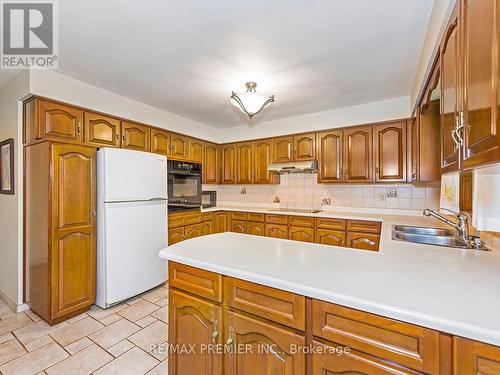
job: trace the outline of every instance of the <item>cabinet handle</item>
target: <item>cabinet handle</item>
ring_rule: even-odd
[[[375,170],[376,175],[378,176],[379,174],[379,167],[376,167]]]
[[[117,134],[116,137],[117,141],[118,140],[120,139],[120,135]]]
[[[229,353],[233,352],[232,351],[232,347],[234,340],[234,331],[233,327],[230,326],[229,329],[228,338],[225,344],[226,351]]]
[[[455,143],[454,148],[455,152],[458,149],[459,145],[459,143],[456,137],[456,131],[457,129],[456,128],[451,131],[451,135],[454,142]]]
[[[80,121],[78,121],[78,125],[77,130],[78,130],[78,134],[81,134],[81,129],[82,131],[81,126],[81,125]]]
[[[123,142],[124,141],[125,141],[126,138],[124,134],[122,137]]]
[[[219,334],[218,327],[218,320],[215,320],[214,323],[214,332],[212,334],[212,340],[213,344],[215,344],[217,343],[217,339]]]

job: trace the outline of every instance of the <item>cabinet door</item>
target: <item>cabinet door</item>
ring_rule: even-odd
[[[316,140],[315,133],[308,133],[294,136],[293,141],[293,159],[296,161],[302,161],[313,160],[316,158],[315,147],[315,142]]]
[[[318,172],[318,182],[326,183],[327,182],[339,182],[343,179],[342,160],[342,130],[331,130],[333,131],[322,132],[317,134],[317,150]]]
[[[463,0],[462,9],[464,52],[464,78],[463,82],[464,98],[463,106],[464,112],[464,151],[463,155],[464,167],[472,167],[484,164],[493,163],[500,160],[500,123],[498,87],[500,74],[499,60],[500,56],[499,46],[500,28],[500,2],[496,0]]]
[[[271,184],[279,182],[279,176],[275,174],[268,171],[268,167],[271,162],[271,139],[261,139],[263,140],[253,141],[253,184]]]
[[[407,177],[407,149],[406,144],[407,140],[406,127],[406,122],[399,122],[395,123],[375,125],[374,130],[375,164],[375,182],[405,182]]]
[[[120,127],[121,125],[120,120],[95,113],[89,112],[84,112],[84,131],[85,143],[92,146],[101,147],[120,147]]]
[[[150,128],[146,126],[128,122],[122,122],[121,135],[122,133],[122,140],[121,147],[124,148],[137,150],[144,151],[150,151]]]
[[[194,161],[197,162],[201,163],[203,162],[204,150],[204,142],[194,139],[189,139],[189,159]]]
[[[305,355],[301,353],[292,353],[293,348],[305,345],[305,338],[291,330],[285,329],[278,325],[257,320],[232,311],[226,311],[226,339],[233,339],[233,348],[247,348],[242,352],[234,350],[225,356],[225,375],[253,375],[257,374],[290,375],[305,375]]]
[[[286,136],[280,137],[272,138],[272,146],[273,162],[288,162],[293,160],[292,150],[293,146],[293,136]]]
[[[372,126],[363,126],[363,127],[344,128],[343,144],[344,150],[343,168],[344,176],[344,181],[349,182],[373,182],[373,175],[372,134]]]
[[[288,229],[287,225],[273,224],[268,223],[267,225],[266,223],[266,236],[268,237],[284,239],[288,239]]]
[[[295,226],[290,226],[288,229],[289,235],[288,239],[292,240],[306,242],[314,242],[314,228],[299,227]]]
[[[453,133],[455,130],[458,119],[458,112],[459,68],[458,45],[459,41],[458,28],[458,19],[456,15],[452,18],[452,21],[447,30],[441,48],[441,75],[442,79],[441,92],[441,166],[442,173],[459,169],[459,150],[455,141]]]
[[[81,146],[58,144],[53,144],[51,155],[52,224],[51,273],[51,319],[55,319],[89,306],[95,302],[96,242],[95,229],[96,191],[96,149]]]
[[[201,235],[208,235],[213,233],[213,222],[211,221],[201,222]]]
[[[195,225],[191,225],[184,227],[184,235],[185,239],[188,239],[198,237],[201,235],[201,224],[193,224]]]
[[[361,249],[365,250],[378,251],[380,237],[379,235],[362,233],[348,232],[347,237],[347,246],[351,248]]]
[[[227,212],[217,212],[214,214],[215,222],[215,227],[214,229],[215,233],[220,233],[228,231],[229,227],[229,216]]]
[[[203,162],[203,184],[218,184],[219,180],[219,158],[218,146],[214,144],[206,144],[204,154],[205,156]]]
[[[184,240],[184,227],[180,227],[178,228],[169,229],[168,232],[168,245],[172,245],[176,243],[180,242]]]
[[[170,146],[170,134],[166,131],[154,128],[151,128],[151,138],[150,142],[151,148],[151,152],[156,153],[167,156],[169,152]]]
[[[231,220],[231,232],[240,233],[245,233],[246,231],[246,223],[245,221],[235,220]]]
[[[247,222],[246,227],[246,233],[248,234],[260,236],[265,236],[265,224],[261,222]]]
[[[221,145],[221,184],[236,184],[236,148],[234,144],[229,144],[227,145]]]
[[[238,143],[235,145],[236,149],[236,184],[252,184],[253,180],[252,149],[252,145],[249,141],[245,143]]]
[[[454,374],[459,375],[495,375],[500,374],[500,348],[479,342],[458,337],[454,337],[454,346],[456,349],[454,355]]]
[[[183,159],[189,159],[189,138],[185,136],[173,133],[172,133],[170,137],[171,144],[170,149],[169,156],[176,158]]]
[[[175,351],[169,352],[169,375],[184,375],[188,374],[217,375],[221,373],[222,355],[207,350],[207,346],[214,343],[221,344],[222,316],[221,307],[213,303],[170,289],[169,294],[169,319],[168,332],[169,338],[168,342],[170,346],[180,348],[184,346],[194,348],[194,353]]]
[[[41,137],[55,137],[67,140],[72,140],[82,142],[83,140],[83,130],[82,126],[83,118],[83,111],[79,109],[61,104],[40,100],[39,103],[39,120]]]
[[[345,247],[345,240],[346,236],[344,231],[336,231],[321,229],[316,229],[315,242],[321,244]]]

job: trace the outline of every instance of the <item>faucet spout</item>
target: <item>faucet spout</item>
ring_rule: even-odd
[[[425,209],[423,212],[423,215],[429,217],[433,217],[457,229],[459,228],[459,224],[453,222],[441,215],[434,211],[429,209]]]

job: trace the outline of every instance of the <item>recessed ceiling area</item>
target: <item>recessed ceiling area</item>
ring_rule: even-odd
[[[304,0],[252,1],[159,0],[137,1],[109,0],[59,1],[60,41],[59,72],[114,92],[218,128],[235,127],[250,122],[228,102],[232,91],[244,91],[245,81],[257,81],[257,92],[276,95],[276,102],[252,122],[276,119],[409,95],[414,77],[434,0]]]

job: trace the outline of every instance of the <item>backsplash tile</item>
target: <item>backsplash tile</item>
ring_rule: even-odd
[[[280,198],[280,207],[287,208],[312,209],[319,209],[324,198],[331,199],[332,205],[329,207],[357,207],[403,209],[422,209],[426,208],[437,209],[439,205],[439,183],[427,183],[416,186],[409,184],[317,184],[317,174],[292,174],[281,176],[281,183],[277,185],[205,185],[203,190],[216,190],[218,194],[217,198],[219,202],[259,203],[268,204],[272,203],[276,195]],[[387,194],[394,190],[397,197],[388,197]],[[242,187],[246,187],[246,194],[241,194]]]

